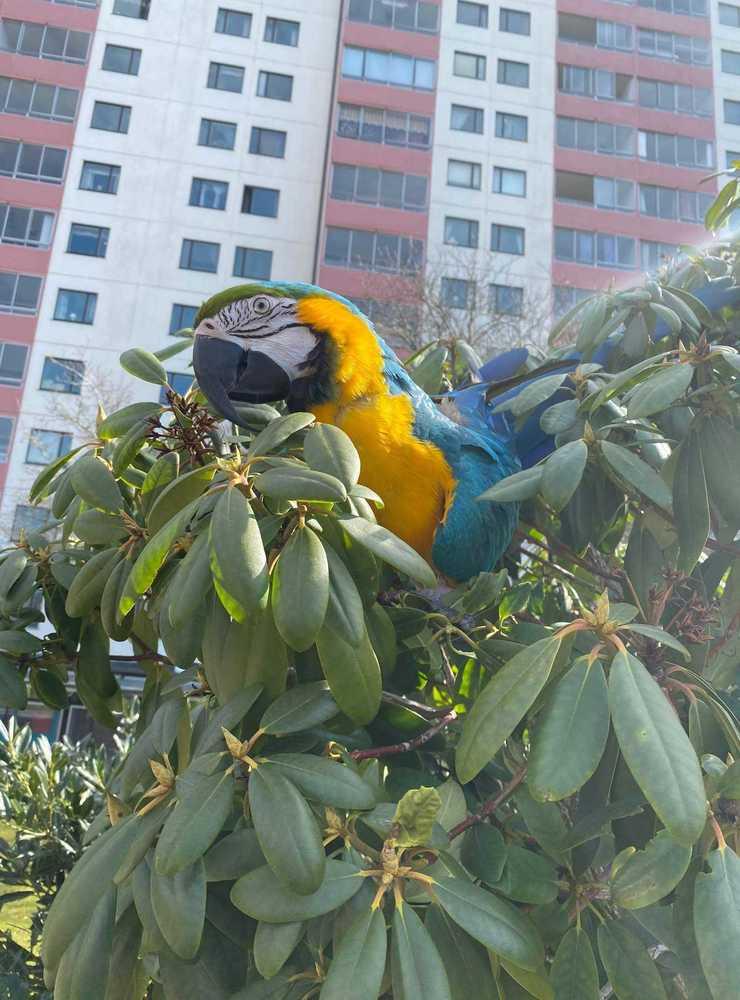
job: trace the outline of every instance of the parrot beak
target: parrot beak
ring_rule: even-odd
[[[223,417],[237,424],[242,424],[232,400],[253,403],[273,402],[286,398],[289,393],[291,384],[289,375],[266,354],[252,350],[245,351],[238,345],[219,338],[199,335],[194,338],[193,365],[199,387],[209,401]]]

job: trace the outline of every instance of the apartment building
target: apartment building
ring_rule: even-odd
[[[740,157],[740,6],[711,0],[502,0],[483,4],[465,0],[0,0],[0,486],[0,533],[15,535],[47,516],[22,501],[39,467],[89,437],[98,397],[120,406],[152,391],[117,374],[117,356],[132,344],[159,349],[170,334],[190,324],[200,301],[217,290],[250,278],[312,280],[359,300],[372,317],[382,318],[389,297],[413,303],[420,274],[432,274],[450,307],[476,306],[516,318],[529,295],[562,311],[580,296],[651,270],[683,243],[703,239],[701,220],[716,187],[701,180],[716,167]],[[192,375],[179,355],[168,361],[174,386],[186,387]]]

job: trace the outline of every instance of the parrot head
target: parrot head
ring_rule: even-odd
[[[287,401],[292,410],[305,407],[307,401],[321,402],[322,385],[328,378],[331,347],[324,331],[312,323],[305,305],[316,300],[333,303],[333,308],[362,319],[369,328],[369,321],[346,299],[313,285],[261,282],[230,288],[212,297],[201,306],[194,323],[193,365],[200,389],[224,418],[241,423],[233,402],[260,403]]]

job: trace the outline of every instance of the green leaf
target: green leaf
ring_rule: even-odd
[[[561,387],[568,376],[568,373],[560,373],[537,378],[534,382],[527,385],[515,397],[495,407],[494,413],[503,410],[509,410],[515,416],[521,416],[539,405],[549,398]]]
[[[31,673],[31,688],[34,695],[45,704],[52,708],[60,710],[65,709],[69,703],[67,692],[64,684],[56,674],[49,670],[38,668]]]
[[[271,599],[276,627],[287,645],[298,651],[305,651],[316,641],[326,614],[329,598],[329,569],[325,550],[319,538],[310,527],[304,526],[293,532],[274,565]]]
[[[560,646],[559,638],[547,637],[521,650],[492,678],[478,697],[464,723],[462,734],[456,753],[456,768],[459,779],[463,784],[473,779],[494,756],[522,719],[539,694],[547,680]]]
[[[581,927],[572,927],[563,937],[557,949],[551,969],[550,980],[557,1000],[600,1000],[599,979],[596,963],[588,936]]]
[[[92,507],[99,508],[112,513],[116,513],[125,505],[119,488],[108,464],[93,453],[89,453],[74,463],[71,469],[71,481],[76,494]]]
[[[711,989],[714,1000],[736,1000],[738,987],[738,945],[740,941],[740,859],[730,848],[724,847],[710,853],[707,858],[709,873],[699,873],[696,878],[694,901],[694,928],[702,966],[707,982]]]
[[[696,433],[690,433],[679,448],[673,483],[673,505],[675,513],[675,522],[680,548],[679,569],[688,574],[692,571],[704,549],[711,526],[708,496],[700,440]]]
[[[211,552],[211,566],[219,595],[225,592],[244,611],[251,611],[265,604],[269,587],[269,578],[266,555],[257,520],[247,499],[238,488],[228,488],[219,498],[211,519],[209,533]],[[233,607],[224,602],[227,611],[231,611]]]
[[[130,906],[117,922],[114,928],[107,990],[103,1000],[131,1000],[131,997],[142,997],[147,987],[148,978],[139,959],[142,937],[142,928],[134,906]]]
[[[216,472],[216,465],[210,465],[196,468],[174,479],[161,491],[152,504],[147,517],[147,524],[150,534],[157,533],[182,511],[194,509],[194,501],[201,496],[210,484]]]
[[[391,948],[391,962],[393,993],[395,1000],[452,1000],[447,974],[439,954],[429,934],[414,910],[408,905],[396,906],[392,921]]]
[[[319,889],[325,874],[325,857],[320,831],[311,809],[295,786],[276,769],[259,767],[251,772],[248,787],[250,811],[261,849],[269,865],[286,888],[304,896],[310,895]]]
[[[340,480],[328,474],[299,467],[286,467],[272,468],[254,478],[254,486],[260,493],[277,500],[309,501],[327,501],[342,502],[347,499],[346,489]]]
[[[77,618],[86,616],[99,605],[106,584],[112,571],[121,558],[121,554],[117,548],[109,548],[92,556],[78,571],[69,587],[65,603],[66,614],[70,617]]]
[[[324,681],[307,684],[302,684],[286,692],[271,704],[261,718],[260,727],[265,734],[276,736],[283,736],[320,726],[338,713],[338,707]]]
[[[407,791],[398,803],[392,821],[392,832],[395,843],[400,847],[422,846],[430,842],[434,825],[441,808],[441,798],[434,787],[420,787]]]
[[[542,855],[512,843],[507,849],[505,865],[500,880],[491,886],[504,895],[519,902],[543,905],[552,902],[556,899],[559,890],[557,873],[551,861]]]
[[[201,532],[193,541],[184,558],[179,561],[176,572],[169,587],[168,614],[169,620],[174,629],[184,629],[192,622],[205,605],[211,588],[210,557],[207,532]]]
[[[534,497],[539,491],[543,473],[543,466],[539,465],[513,474],[501,480],[476,498],[480,501],[513,502],[522,501]]]
[[[308,754],[292,753],[279,753],[260,760],[260,768],[264,774],[276,771],[289,780],[308,799],[341,809],[356,810],[372,809],[377,803],[374,789],[352,768],[333,760]]]
[[[23,674],[19,670],[16,664],[4,657],[0,656],[0,706],[12,709],[21,710],[25,709],[27,702],[27,694],[26,685]]]
[[[142,449],[151,427],[149,421],[143,420],[136,424],[122,437],[118,440],[112,454],[112,467],[114,476],[126,478],[129,468],[138,454]]]
[[[613,724],[622,754],[633,776],[665,826],[679,844],[690,846],[698,839],[706,822],[706,800],[699,762],[687,735],[661,689],[640,661],[630,654],[619,651],[612,662],[609,683],[609,700]]]
[[[157,459],[146,474],[140,492],[144,512],[148,513],[154,500],[164,488],[177,478],[179,470],[179,453],[172,452],[166,452]]]
[[[436,575],[426,561],[409,545],[379,525],[367,521],[359,517],[342,516],[337,520],[349,537],[378,558],[423,586],[434,587],[437,583]]]
[[[492,951],[524,969],[537,972],[543,961],[543,948],[534,925],[515,907],[487,891],[462,878],[445,878],[435,881],[434,892],[438,903],[458,925],[476,940]]]
[[[598,942],[599,952],[613,990],[619,1000],[668,1000],[657,968],[638,938],[621,923],[612,922],[598,926]]]
[[[386,928],[383,912],[381,908],[359,913],[352,921],[342,935],[329,966],[328,974],[320,993],[320,1000],[346,1000],[350,997],[360,1000],[375,1000],[379,994],[385,969],[387,945]]]
[[[707,486],[712,502],[728,524],[736,524],[740,519],[738,508],[738,498],[740,494],[740,432],[731,424],[730,419],[717,415],[713,415],[700,422],[698,435]]]
[[[117,515],[112,515],[96,509],[89,509],[82,512],[76,519],[74,523],[74,532],[79,539],[91,545],[111,545],[122,540],[128,536],[128,532],[121,517]]]
[[[270,421],[262,431],[254,439],[247,453],[247,460],[253,460],[257,456],[263,456],[269,454],[290,437],[307,426],[314,424],[315,418],[312,414],[304,413],[292,413]]]
[[[141,422],[160,414],[164,410],[160,404],[153,402],[141,402],[128,405],[110,415],[104,419],[98,428],[98,437],[104,440],[113,440],[123,436],[135,426]]]
[[[141,380],[149,383],[164,386],[168,384],[166,369],[152,353],[141,348],[132,348],[122,353],[120,357],[120,364],[128,373]]]
[[[210,716],[207,723],[202,727],[194,748],[194,756],[224,750],[223,728],[232,732],[256,702],[263,690],[262,684],[250,684],[235,695],[224,705]]]
[[[426,908],[425,927],[434,943],[446,969],[452,1000],[502,1000],[492,973],[488,953],[479,943],[475,941],[447,916],[440,906],[433,905]]]
[[[301,895],[286,888],[279,880],[268,864],[239,878],[231,890],[230,898],[235,907],[254,919],[274,923],[283,923],[306,920],[331,912],[346,903],[362,887],[363,879],[357,866],[342,861],[328,860],[326,864],[326,876],[317,891],[309,895]]]
[[[540,426],[547,434],[555,436],[569,430],[576,423],[578,416],[579,401],[575,399],[569,399],[552,405],[545,410],[540,418]]]
[[[234,792],[234,776],[228,772],[202,776],[192,787],[181,793],[181,778],[176,785],[177,799],[167,818],[159,838],[155,855],[155,866],[158,873],[172,876],[202,857],[219,834],[231,811]]]
[[[489,885],[498,883],[503,873],[507,857],[507,848],[501,832],[491,825],[483,823],[476,823],[464,834],[461,859],[468,870],[478,879]]]
[[[42,643],[39,639],[27,632],[11,629],[9,630],[0,630],[0,651],[13,655],[29,655],[37,653],[41,651],[43,647]]]
[[[326,473],[341,481],[348,491],[358,483],[361,467],[360,458],[350,437],[338,427],[325,423],[316,423],[308,431],[304,440],[304,459],[312,469]]]
[[[536,972],[524,970],[505,959],[501,959],[501,966],[512,980],[524,989],[528,996],[532,996],[540,1000],[555,1000],[553,990],[547,978],[547,974],[544,965]]]
[[[680,641],[660,627],[648,625],[630,623],[624,626],[627,630],[640,634],[672,649],[680,653],[685,659],[690,660],[691,656],[688,650]]]
[[[649,465],[636,455],[624,448],[609,441],[601,441],[600,445],[603,455],[610,466],[616,471],[620,478],[640,492],[662,509],[670,512],[672,504],[671,491],[665,482]]]
[[[123,798],[130,796],[138,783],[144,779],[151,780],[151,772],[148,763],[150,759],[161,761],[165,753],[169,753],[174,742],[185,706],[185,702],[180,692],[167,698],[159,705],[145,729],[138,736],[124,762],[118,778]]]
[[[656,372],[639,384],[635,390],[631,393],[627,407],[627,419],[635,419],[652,415],[666,409],[688,389],[694,375],[694,366],[687,362],[666,364]]]
[[[151,869],[151,903],[156,920],[163,937],[174,953],[187,962],[195,957],[199,948],[205,919],[206,889],[204,866],[201,859],[192,865],[171,876],[158,874],[156,870]]]
[[[82,445],[71,450],[44,467],[39,473],[31,486],[29,493],[29,500],[34,503],[44,498],[48,493],[46,487],[50,485],[59,471],[65,466],[86,446]]]
[[[254,962],[258,972],[266,979],[270,979],[279,973],[301,939],[306,925],[302,922],[296,922],[281,924],[259,922],[255,934],[253,944],[253,952]]]
[[[354,647],[325,627],[320,632],[316,640],[316,647],[324,675],[339,708],[359,726],[370,722],[376,715],[380,706],[382,690],[382,678],[378,660],[366,633],[360,646]]]
[[[213,845],[208,851],[204,858],[205,873],[207,882],[233,881],[248,872],[265,865],[265,860],[259,845],[255,830],[250,828],[240,828],[228,834]]]
[[[329,572],[329,598],[326,616],[326,626],[352,646],[359,646],[365,634],[365,613],[361,596],[349,571],[340,557],[328,543],[322,539],[326,554]]]
[[[131,633],[134,615],[130,613],[119,621],[118,610],[131,569],[131,564],[127,559],[123,559],[115,565],[106,582],[100,601],[100,613],[102,626],[108,636],[116,641],[125,641]]]
[[[631,856],[621,865],[611,879],[612,896],[617,905],[629,909],[636,909],[648,906],[659,901],[676,887],[687,871],[691,858],[691,848],[675,842],[667,830],[661,830],[644,848]]]
[[[581,657],[577,661],[555,687],[531,738],[532,745],[527,783],[534,798],[544,801],[557,801],[571,795],[581,787],[595,771],[605,749],[609,728],[608,692],[602,664],[597,661],[590,665],[587,657]]]
[[[588,447],[582,439],[570,442],[555,450],[546,461],[543,468],[540,490],[545,501],[556,511],[562,510],[571,498],[580,483],[588,458]]]
[[[57,1000],[76,1000],[83,997],[104,996],[107,987],[113,939],[116,905],[116,890],[111,886],[101,895],[96,896],[97,902],[89,922],[81,930],[61,960],[53,994]]]

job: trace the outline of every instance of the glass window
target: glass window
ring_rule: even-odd
[[[735,75],[740,75],[740,52],[737,52],[723,49],[721,52],[721,59],[722,71],[728,73]]]
[[[182,244],[179,268],[210,273],[217,273],[220,251],[220,245],[216,243],[188,239],[184,239]]]
[[[293,76],[274,72],[264,71],[260,71],[258,77],[257,96],[284,101],[292,101]]]
[[[235,93],[241,93],[243,89],[244,77],[244,68],[239,66],[214,62],[210,62],[207,83],[207,88],[220,90]]]
[[[233,123],[203,118],[200,124],[198,144],[204,146],[229,150],[234,150],[237,126]]]
[[[190,206],[221,210],[226,210],[229,183],[201,178],[193,178],[189,201]]]
[[[510,254],[523,255],[525,251],[525,232],[523,228],[506,225],[497,224],[493,223],[491,229],[491,250]]]
[[[18,177],[29,180],[53,183],[60,183],[63,177],[66,163],[67,150],[17,141],[0,139],[0,176]]]
[[[94,321],[98,295],[95,293],[64,289],[58,291],[54,315],[55,320],[91,325]]]
[[[0,77],[0,112],[43,118],[59,121],[72,121],[75,116],[79,94],[77,90],[4,77]]]
[[[46,430],[34,428],[30,433],[25,460],[27,464],[46,465],[60,457],[69,453],[72,446],[72,434],[51,430]]]
[[[735,5],[724,3],[719,3],[718,8],[719,20],[722,24],[733,27],[740,27],[740,7]]]
[[[0,271],[0,312],[28,315],[33,315],[37,312],[38,302],[42,281],[41,277],[10,272]]]
[[[486,76],[486,56],[457,51],[454,54],[453,73],[457,76],[481,80],[485,80]]]
[[[150,4],[151,0],[114,0],[113,9],[112,13],[124,16],[141,19],[148,19],[150,10]]]
[[[247,38],[250,36],[252,19],[251,13],[242,12],[223,8],[218,8],[215,32],[234,36]]]
[[[82,169],[80,183],[80,188],[84,190],[115,195],[117,193],[121,169],[118,165],[105,164],[89,161],[84,161]]]
[[[474,220],[446,216],[444,226],[444,242],[449,245],[472,248],[477,248],[479,243],[479,223]]]
[[[334,227],[328,227],[327,230],[325,246],[325,262],[330,265],[347,266],[349,259],[349,252],[351,237],[351,230]]]
[[[103,70],[130,75],[138,75],[141,57],[141,50],[120,45],[106,44],[102,65]]]
[[[250,144],[249,149],[250,153],[280,158],[284,158],[286,145],[287,133],[283,131],[253,126],[250,137]]]
[[[242,213],[269,217],[278,217],[279,190],[275,189],[246,185],[244,189],[242,205]]]
[[[357,169],[357,167],[349,165],[335,164],[333,168],[331,192],[331,197],[338,200],[352,201],[354,197]]]
[[[458,278],[442,277],[440,288],[442,304],[457,309],[469,309],[474,302],[475,292],[475,282]]]
[[[484,113],[482,109],[454,104],[451,107],[451,114],[450,129],[483,134],[484,128]]]
[[[15,511],[11,533],[11,539],[18,542],[23,534],[40,531],[44,529],[54,521],[48,509],[40,507],[27,505],[17,505]]]
[[[496,137],[520,141],[527,141],[528,135],[528,120],[526,116],[500,112],[496,112],[495,123],[495,129]]]
[[[177,395],[183,396],[188,392],[192,385],[194,379],[193,375],[187,373],[175,372],[167,372],[167,381]],[[161,388],[159,400],[163,405],[168,403],[167,393],[164,387]]]
[[[342,74],[347,77],[362,79],[364,73],[364,60],[365,50],[350,46],[345,46],[343,51]]]
[[[299,22],[273,17],[267,17],[265,27],[264,40],[272,43],[295,47],[298,46],[300,25]]]
[[[559,146],[566,148],[576,148],[577,143],[576,120],[572,118],[559,116],[557,119],[556,130],[556,141]]]
[[[23,379],[28,351],[28,346],[7,342],[2,342],[0,346],[0,384],[12,386],[19,386]]]
[[[184,329],[192,329],[194,325],[195,319],[200,307],[176,303],[172,307],[169,330],[170,335],[178,332]]]
[[[18,206],[0,205],[0,242],[22,246],[46,248],[50,245],[54,220],[54,214]]]
[[[725,99],[723,103],[724,105],[724,119],[726,123],[735,124],[740,124],[740,101]]]
[[[73,223],[70,228],[70,233],[67,248],[68,253],[104,258],[106,254],[110,230],[107,228]]]
[[[243,247],[236,247],[234,265],[234,276],[254,279],[269,280],[271,276],[273,255],[272,251]]]
[[[448,159],[447,184],[451,186],[475,189],[478,190],[481,188],[481,164],[473,162]]]
[[[40,390],[59,392],[76,395],[80,395],[85,372],[85,364],[81,361],[47,356],[44,361],[40,386]]]
[[[524,291],[521,287],[498,284],[490,284],[490,308],[493,313],[514,316],[521,316],[523,311],[523,301]]]
[[[458,23],[481,28],[488,28],[489,20],[489,10],[488,5],[474,2],[468,2],[468,0],[458,0],[457,7],[457,14],[456,19]]]
[[[14,423],[13,418],[6,416],[0,416],[0,462],[4,463],[8,461]],[[37,510],[34,506],[26,509]],[[14,536],[15,541],[19,536]]]
[[[91,123],[91,128],[120,133],[128,133],[130,121],[131,107],[105,102],[95,101]]]
[[[530,31],[531,15],[527,12],[504,8],[501,8],[499,12],[499,30],[503,32],[515,33],[522,35],[530,35]]]
[[[526,172],[521,170],[499,167],[494,167],[493,176],[493,192],[508,195],[522,197],[526,197]]]

